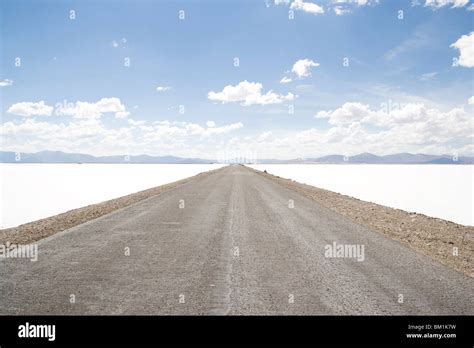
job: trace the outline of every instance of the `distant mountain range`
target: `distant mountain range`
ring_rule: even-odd
[[[419,154],[401,153],[382,156],[378,156],[370,153],[364,153],[353,156],[331,155],[314,158],[304,158],[282,161],[270,159],[266,160],[260,160],[259,163],[291,163],[295,164],[314,163],[339,164],[345,163],[360,164],[474,164],[474,157],[460,156],[458,158],[448,155],[433,155]]]
[[[203,164],[218,163],[217,160],[194,158],[185,158],[173,156],[152,156],[146,155],[128,156],[124,155],[110,156],[95,156],[77,153],[67,153],[59,151],[43,151],[35,153],[20,153],[0,151],[0,163],[129,163],[172,164]],[[457,158],[449,155],[433,155],[402,153],[383,156],[379,156],[368,153],[364,153],[354,156],[333,155],[311,158],[301,158],[289,160],[266,159],[258,160],[258,163],[267,164],[309,164],[313,163],[342,164],[346,163],[353,164],[474,164],[474,157],[461,156]],[[228,163],[249,163],[251,162],[239,159],[226,161]]]
[[[125,155],[109,156],[95,156],[77,153],[67,153],[59,151],[43,151],[35,153],[24,153],[6,152],[0,151],[0,163],[124,163],[177,164],[208,164],[214,161],[196,158],[184,158],[172,156],[153,156],[145,155],[129,156]]]

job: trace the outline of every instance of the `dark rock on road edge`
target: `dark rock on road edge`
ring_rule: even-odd
[[[466,226],[441,219],[427,216],[422,214],[413,213],[380,205],[337,193],[276,176],[250,168],[249,169],[287,188],[299,193],[323,206],[349,218],[355,222],[378,232],[390,238],[401,242],[416,251],[426,255],[448,266],[469,276],[474,278],[474,227]],[[454,248],[458,248],[458,254],[456,257]]]

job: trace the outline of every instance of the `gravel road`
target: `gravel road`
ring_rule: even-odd
[[[233,165],[175,188],[51,236],[38,242],[38,260],[33,262],[25,258],[0,259],[0,314],[208,314],[225,315],[254,314],[309,314],[313,315],[340,314],[474,314],[473,290],[474,279],[443,265],[308,199],[243,166]],[[345,249],[344,253],[329,257],[333,247]]]

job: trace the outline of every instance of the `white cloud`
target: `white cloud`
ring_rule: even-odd
[[[127,121],[130,125],[135,126],[142,126],[146,124],[146,121],[142,120],[140,120],[128,119]]]
[[[205,136],[230,133],[235,130],[237,130],[243,128],[243,123],[239,122],[235,123],[233,123],[225,126],[217,127],[208,126],[208,128],[203,130],[201,134],[201,135]]]
[[[79,120],[73,119],[66,123],[61,123],[39,122],[33,119],[28,119],[23,123],[9,122],[0,124],[0,134],[3,139],[3,146],[7,149],[13,151],[34,152],[44,150],[59,150],[69,152],[80,152],[100,155],[101,154],[114,153],[118,154],[129,153],[127,149],[136,146],[137,141],[133,136],[132,128],[125,127],[115,128],[106,128],[102,122],[98,119],[83,119]]]
[[[438,73],[436,72],[428,72],[430,73],[425,73],[420,76],[419,80],[422,81],[430,81],[435,79]]]
[[[8,79],[3,79],[5,80],[0,80],[0,87],[4,87],[11,86],[13,83],[13,81]]]
[[[472,4],[468,6],[466,10],[469,11],[474,11],[474,3],[472,3]]]
[[[292,72],[294,73],[300,78],[306,77],[311,75],[311,67],[318,67],[320,64],[309,59],[301,59],[294,63],[294,64],[292,68]]]
[[[358,121],[362,120],[366,115],[370,114],[369,106],[360,103],[354,102],[349,102],[344,104],[339,108],[333,111],[319,111],[315,116],[315,118],[328,118],[330,124],[339,125],[349,124]]]
[[[103,115],[98,109],[95,104],[96,103],[92,103],[86,102],[78,101],[75,103],[58,103],[56,106],[55,114],[59,116],[71,116],[77,118],[99,118]]]
[[[163,92],[170,91],[172,88],[168,86],[159,86],[155,89],[159,92]]]
[[[292,82],[292,79],[287,77],[283,77],[280,81],[280,83],[281,83],[283,84]]]
[[[436,133],[448,133],[452,131],[452,138],[462,134],[468,136],[471,116],[462,108],[454,108],[447,112],[443,112],[437,109],[429,108],[423,103],[414,103],[383,105],[378,109],[371,109],[368,105],[356,102],[348,102],[333,111],[320,111],[314,116],[317,118],[327,118],[329,123],[334,126],[363,125],[388,129],[397,129],[401,128],[408,129],[407,125],[412,125],[414,128],[409,132],[411,133],[421,129],[430,131],[428,135],[432,136]],[[463,127],[468,127],[467,133]]]
[[[335,7],[339,7],[344,9],[345,10],[350,10],[349,6],[353,6],[354,5],[358,7],[362,7],[372,5],[376,5],[380,3],[380,1],[378,0],[332,0],[331,5]]]
[[[28,152],[49,149],[97,154],[99,150],[104,154],[143,153],[214,158],[216,152],[229,148],[236,152],[248,150],[257,150],[259,158],[284,158],[307,157],[337,153],[352,155],[363,152],[382,154],[404,152],[421,153],[473,155],[474,151],[472,140],[472,124],[474,96],[468,99],[469,105],[442,110],[428,106],[420,102],[374,106],[355,101],[345,103],[331,110],[321,110],[315,115],[319,120],[318,124],[327,119],[328,126],[320,126],[298,131],[289,131],[278,129],[273,132],[269,130],[252,136],[238,136],[238,131],[244,126],[240,121],[218,127],[212,120],[203,125],[186,122],[168,121],[118,120],[126,126],[110,128],[98,118],[88,119],[67,118],[64,122],[57,123],[58,118],[49,118],[49,123],[30,118],[0,123],[0,133],[3,149],[7,151],[21,151]]]
[[[455,43],[453,43],[450,47],[456,48],[460,51],[460,55],[457,61],[454,65],[457,66],[470,67],[474,67],[474,31],[466,35],[461,36]]]
[[[329,2],[326,9],[330,10],[332,9],[336,15],[342,15],[347,14],[352,12],[352,6],[362,7],[370,5],[374,5],[379,4],[380,0],[331,0],[326,2]],[[294,10],[299,10],[310,13],[315,14],[321,14],[325,13],[324,7],[312,2],[305,2],[302,0],[274,0],[274,5],[290,5],[290,8]]]
[[[44,141],[50,141],[54,139],[63,139],[71,141],[77,140],[80,138],[87,137],[101,133],[105,130],[98,120],[82,120],[78,122],[72,122],[68,124],[60,123],[41,122],[33,119],[28,119],[21,123],[7,122],[0,125],[0,134],[5,137],[12,136],[18,137],[25,136],[29,136],[30,141],[34,142],[39,140]]]
[[[469,0],[426,0],[425,5],[427,7],[431,7],[437,9],[447,6],[451,6],[451,8],[458,8],[466,6],[469,2]]]
[[[257,105],[278,104],[286,100],[289,101],[294,100],[295,95],[289,92],[286,96],[277,94],[270,90],[266,93],[262,95],[262,89],[263,87],[261,83],[251,82],[246,80],[240,82],[237,86],[228,85],[220,92],[216,92],[212,91],[208,93],[208,99],[224,103],[235,102],[241,102],[243,106]]]
[[[95,104],[98,110],[102,113],[106,113],[110,112],[112,113],[116,113],[116,117],[121,118],[126,116],[129,114],[125,109],[125,107],[121,102],[119,98],[111,97],[113,98],[103,98],[101,99],[97,102]]]
[[[44,101],[38,102],[22,102],[11,105],[7,112],[15,115],[27,117],[34,116],[51,116],[54,107],[46,105]]]
[[[56,115],[63,116],[71,116],[75,118],[100,118],[105,113],[115,113],[115,118],[126,118],[130,113],[126,109],[119,98],[112,97],[110,98],[103,98],[94,103],[78,101],[75,103],[58,103],[56,106]]]
[[[351,13],[351,10],[347,8],[345,8],[341,6],[335,6],[333,9],[336,15],[338,15],[338,16],[346,14]]]
[[[156,123],[152,128],[146,131],[143,135],[143,139],[147,142],[163,141],[174,142],[178,142],[189,141],[198,137],[205,138],[199,141],[206,141],[204,139],[212,136],[223,135],[242,128],[243,124],[239,122],[218,127],[208,125],[204,127],[194,123],[180,122],[161,121]]]
[[[290,8],[295,10],[299,10],[310,13],[315,14],[320,14],[324,13],[324,9],[320,6],[314,3],[310,2],[303,2],[303,0],[295,0],[291,3]]]
[[[130,112],[126,111],[120,111],[115,114],[116,119],[117,118],[125,118],[129,116],[130,114]]]
[[[356,4],[354,5],[361,6],[374,5],[379,3],[379,0],[333,0],[332,2],[337,5],[338,4]]]
[[[40,122],[34,119],[28,119],[17,122],[10,121],[0,124],[0,135],[2,139],[2,148],[7,151],[13,151],[34,152],[49,149],[71,152],[80,152],[98,155],[103,154],[139,154],[143,153],[167,155],[212,157],[211,152],[219,147],[217,143],[224,135],[241,129],[244,124],[237,122],[219,127],[208,124],[204,127],[196,123],[163,121],[148,123],[143,120],[127,120],[126,126],[112,128],[106,125],[99,119],[78,119],[70,118],[61,123],[45,122]]]
[[[46,133],[51,133],[59,131],[61,127],[58,125],[46,122],[39,122],[32,119],[26,119],[23,123],[6,122],[0,125],[0,135],[5,136],[32,135],[39,137]]]
[[[403,41],[398,45],[391,49],[385,53],[384,58],[389,61],[396,58],[404,52],[422,48],[430,45],[432,41],[432,37],[425,30],[421,30],[419,27],[412,36]]]
[[[124,48],[126,43],[127,43],[127,39],[125,38],[123,38],[119,40],[114,40],[111,42],[111,46],[115,48],[117,48],[121,45],[119,44],[122,44]]]
[[[259,141],[262,142],[267,140],[272,136],[272,132],[271,131],[267,131],[262,133],[257,137],[258,142]]]
[[[338,153],[352,155],[364,152],[370,152],[378,154],[385,154],[407,152],[416,153],[473,155],[474,147],[472,143],[472,113],[461,107],[457,107],[446,111],[428,107],[422,103],[392,104],[390,108],[383,105],[378,108],[373,108],[366,104],[358,102],[351,102],[344,104],[332,111],[320,111],[314,116],[320,119],[327,119],[330,128],[311,128],[300,131],[287,132],[263,139],[259,136],[252,141],[244,139],[233,139],[232,148],[236,151],[244,151],[248,149],[259,149],[258,158],[285,158],[308,157]]]

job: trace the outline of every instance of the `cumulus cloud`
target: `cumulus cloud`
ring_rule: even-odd
[[[332,9],[337,16],[340,16],[351,13],[354,6],[360,7],[364,7],[370,5],[375,5],[379,3],[379,0],[332,0],[331,4],[330,2],[330,8],[332,5]]]
[[[119,98],[112,97],[110,98],[103,98],[94,103],[78,101],[75,103],[57,103],[55,113],[59,116],[71,116],[75,118],[100,118],[105,113],[114,113],[116,118],[126,118],[130,114]]]
[[[451,8],[458,8],[466,6],[469,2],[469,0],[426,0],[425,5],[427,7],[431,7],[435,9],[438,9],[447,6],[451,6]]]
[[[267,140],[272,136],[272,132],[270,131],[264,131],[266,132],[262,132],[257,138],[258,141],[262,142]]]
[[[315,115],[316,118],[328,121],[329,127],[315,127],[299,131],[286,132],[277,136],[262,137],[258,136],[252,140],[238,138],[234,138],[231,147],[237,151],[244,151],[250,149],[259,149],[258,158],[268,158],[276,155],[282,158],[309,157],[336,153],[352,155],[364,152],[370,152],[378,154],[386,154],[404,152],[436,154],[449,154],[456,153],[464,155],[473,155],[474,147],[472,143],[472,112],[462,107],[456,107],[446,111],[428,107],[423,103],[408,103],[404,104],[390,103],[374,107],[364,103],[356,102],[347,102],[333,110],[322,110]]]
[[[329,124],[339,127],[358,126],[369,127],[372,129],[379,127],[380,133],[395,132],[401,136],[406,137],[410,134],[415,133],[425,139],[430,139],[434,142],[438,141],[453,140],[459,137],[470,137],[471,120],[472,116],[463,108],[455,108],[445,112],[433,108],[429,108],[423,103],[414,103],[383,105],[378,109],[369,108],[369,105],[356,102],[349,102],[334,110],[318,112],[314,117],[328,119]],[[407,134],[402,134],[400,130],[408,132]],[[442,135],[447,137],[445,138],[438,137]],[[423,130],[423,134],[417,133]]]
[[[23,122],[6,122],[0,125],[0,134],[4,137],[13,136],[17,137],[28,136],[31,142],[46,141],[50,141],[55,139],[74,140],[81,138],[86,138],[92,135],[102,134],[105,130],[98,120],[83,120],[76,122],[72,122],[68,124],[62,123],[55,123],[40,121],[33,119],[28,119]]]
[[[11,151],[34,152],[42,150],[59,150],[69,152],[81,152],[95,154],[107,154],[107,152],[119,154],[128,153],[130,148],[136,146],[137,142],[133,135],[132,128],[128,127],[110,128],[105,127],[100,119],[68,119],[69,122],[54,123],[50,122],[40,122],[34,119],[28,119],[23,122],[7,122],[0,125],[0,134],[3,139],[3,145],[5,149]]]
[[[328,2],[327,9],[330,10],[332,9],[336,15],[342,15],[347,14],[352,12],[352,7],[356,6],[359,7],[363,7],[369,5],[374,5],[379,3],[379,0],[332,0]],[[315,3],[311,2],[306,2],[303,0],[274,0],[274,5],[289,5],[291,9],[303,11],[308,13],[317,14],[321,14],[325,13],[325,9],[321,6]]]
[[[281,83],[283,84],[292,82],[292,79],[287,77],[283,77],[280,81],[280,83]]]
[[[336,15],[338,15],[338,16],[346,14],[351,13],[351,10],[347,8],[345,8],[341,6],[335,6],[333,9]]]
[[[172,88],[168,86],[159,86],[155,89],[159,92],[163,92],[170,91]]]
[[[289,101],[294,100],[295,94],[289,93],[286,95],[282,95],[275,93],[271,90],[264,94],[262,92],[263,85],[260,83],[245,81],[240,82],[237,86],[228,85],[220,92],[216,92],[212,91],[208,93],[208,99],[224,103],[239,102],[244,106],[257,105],[278,104],[284,101]]]
[[[302,0],[295,0],[291,3],[290,7],[291,9],[304,11],[305,12],[315,14],[320,14],[324,13],[324,11],[323,7],[311,2],[305,2]]]
[[[208,125],[205,127],[195,123],[179,122],[161,121],[154,124],[152,128],[147,130],[143,135],[143,137],[148,142],[168,140],[172,139],[179,142],[188,138],[197,137],[205,138],[216,135],[226,134],[239,129],[243,127],[243,123],[239,122],[218,127]]]
[[[315,116],[315,118],[328,118],[330,124],[339,125],[349,124],[356,121],[360,121],[366,116],[370,114],[369,106],[356,102],[349,102],[344,104],[339,108],[333,111],[319,111]]]
[[[11,86],[13,83],[13,81],[8,79],[3,79],[5,80],[0,80],[0,87],[4,87]]]
[[[334,0],[331,2],[337,5],[342,4],[353,4],[361,7],[364,6],[370,5],[374,5],[379,3],[379,0]]]
[[[294,63],[294,64],[292,68],[292,72],[294,73],[300,78],[306,77],[311,75],[311,68],[314,67],[318,67],[320,64],[310,59],[301,59]]]
[[[454,65],[457,66],[470,67],[474,67],[474,31],[466,35],[461,36],[455,43],[453,43],[450,47],[458,49],[460,53],[459,57]]]
[[[142,126],[146,124],[146,121],[144,120],[140,120],[128,119],[127,121],[130,125],[135,126]]]
[[[345,103],[331,110],[321,110],[314,116],[321,122],[327,121],[328,126],[310,128],[299,131],[291,131],[277,130],[275,134],[268,130],[250,137],[239,137],[238,130],[242,129],[243,123],[239,122],[218,126],[211,120],[202,125],[197,123],[170,121],[155,121],[133,120],[121,121],[125,126],[114,127],[106,126],[100,118],[75,119],[69,118],[59,124],[54,117],[55,122],[45,122],[30,118],[6,122],[0,125],[0,134],[3,148],[8,151],[38,151],[44,149],[55,149],[72,152],[97,153],[98,148],[106,154],[141,153],[158,154],[171,154],[184,156],[213,157],[213,151],[230,148],[236,151],[257,150],[259,158],[279,157],[284,158],[308,157],[333,153],[352,154],[367,152],[382,154],[401,152],[447,154],[456,152],[460,155],[472,155],[474,151],[472,140],[472,124],[474,95],[468,101],[469,105],[443,110],[427,106],[424,102],[412,102],[404,104],[390,103],[376,106],[356,101]]]
[[[0,124],[0,135],[3,141],[2,145],[6,150],[27,152],[48,149],[53,149],[72,152],[80,152],[97,154],[97,148],[104,154],[143,153],[156,154],[158,150],[160,154],[169,154],[189,156],[194,155],[209,157],[209,149],[214,149],[218,147],[215,143],[224,135],[241,129],[244,125],[240,122],[217,126],[209,121],[204,127],[196,123],[165,121],[147,122],[143,120],[134,120],[128,119],[124,126],[114,127],[106,126],[101,119],[94,118],[80,119],[71,118],[59,123],[47,122],[41,122],[34,119],[26,119],[21,122],[11,121]]]
[[[24,102],[16,103],[10,106],[7,112],[12,114],[25,117],[38,116],[51,116],[54,107],[46,105],[44,101],[40,101],[38,102]]]
[[[468,100],[468,104],[470,105],[474,105],[474,96],[471,96]]]
[[[202,127],[198,125],[194,130],[194,134],[198,134],[202,136],[206,136],[217,135],[226,134],[239,129],[243,128],[243,123],[241,122],[236,122],[238,123],[234,123],[226,125],[220,127],[207,125],[207,128]]]

